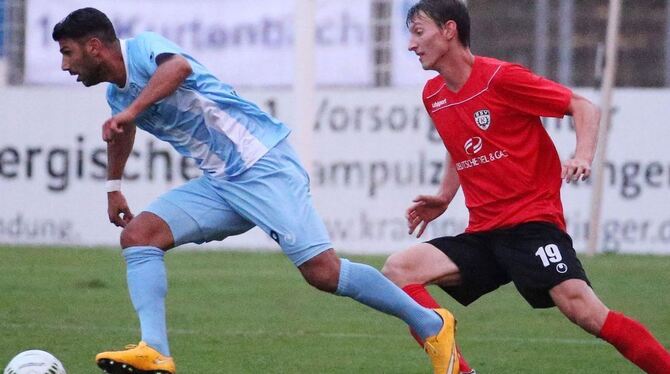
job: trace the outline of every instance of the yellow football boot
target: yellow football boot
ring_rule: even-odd
[[[112,351],[99,353],[95,359],[97,364],[104,372],[112,374],[175,374],[176,372],[174,361],[171,357],[164,356],[144,342],[141,342],[137,345],[132,344],[125,346],[126,350],[120,351]]]
[[[434,369],[434,374],[459,374],[459,363],[455,340],[455,320],[452,314],[445,309],[434,309],[434,311],[439,314],[443,321],[443,327],[438,334],[427,338],[424,344],[424,349],[430,358]]]

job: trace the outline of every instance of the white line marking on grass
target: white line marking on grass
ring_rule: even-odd
[[[263,330],[247,331],[235,331],[227,330],[217,331],[173,328],[167,331],[172,335],[183,335],[251,337],[263,336],[268,337],[305,337],[314,336],[324,338],[359,339],[406,339],[409,337],[402,332],[396,334],[378,334],[346,332],[290,331],[267,331]],[[475,336],[468,335],[459,337],[459,341],[468,341],[484,343],[492,342],[513,343],[550,344],[579,345],[599,345],[606,344],[601,340],[594,338],[540,338],[505,336],[507,337]],[[16,323],[3,323],[4,327],[10,329],[45,329],[67,331],[102,331],[129,332],[136,333],[138,328],[131,327],[89,326],[60,324],[56,325],[46,325],[31,323],[26,324]]]

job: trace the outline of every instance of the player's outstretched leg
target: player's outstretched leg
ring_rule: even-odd
[[[663,346],[648,330],[644,325],[620,313],[609,310],[600,300],[589,286],[582,280],[572,279],[563,282],[550,290],[552,298],[563,314],[585,330],[613,345],[622,355],[645,372],[651,374],[665,374],[670,373],[670,354]]]
[[[355,263],[345,259],[338,259],[333,250],[323,252],[298,267],[308,283],[319,289],[334,293],[341,296],[346,296],[381,312],[395,316],[403,320],[425,341],[431,341],[432,345],[427,350],[433,363],[435,374],[458,374],[458,363],[454,340],[455,330],[455,323],[451,314],[446,311],[436,311],[421,306],[377,270],[369,265]],[[446,372],[449,363],[453,363],[451,372]]]

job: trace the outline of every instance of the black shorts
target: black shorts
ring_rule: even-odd
[[[541,222],[529,222],[509,228],[477,233],[466,233],[451,237],[436,238],[427,242],[442,251],[459,267],[462,283],[457,286],[440,286],[461,304],[468,305],[482,296],[512,281],[519,292],[533,308],[549,308],[555,305],[549,294],[551,288],[568,279],[580,279],[590,283],[573,247],[572,240],[569,235],[552,224]]]

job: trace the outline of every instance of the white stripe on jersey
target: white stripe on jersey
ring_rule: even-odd
[[[188,140],[188,148],[192,157],[202,160],[199,165],[200,169],[211,171],[214,176],[225,176],[226,163],[216,153],[211,151],[208,143],[199,140],[187,134],[184,134]]]
[[[231,116],[216,103],[199,93],[194,91],[181,89],[176,92],[177,108],[189,108],[201,113],[207,127],[215,129],[224,134],[235,146],[246,168],[250,167],[268,151],[268,148],[257,138],[241,123]],[[203,158],[202,169],[215,170],[215,175],[225,175],[225,162],[211,154]],[[200,147],[196,147],[201,155],[209,150]],[[191,139],[190,142],[192,145],[195,139]],[[194,153],[193,156],[200,157]],[[189,149],[193,149],[191,145]]]

